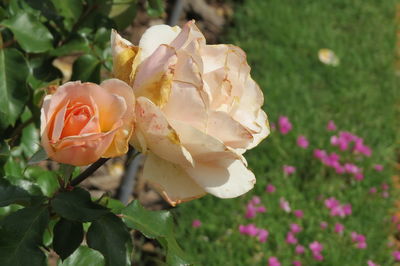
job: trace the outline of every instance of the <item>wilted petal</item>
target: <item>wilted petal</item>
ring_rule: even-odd
[[[189,176],[179,165],[173,164],[155,155],[151,152],[149,152],[146,158],[143,171],[143,175],[160,194],[173,206],[182,202],[188,201],[202,196],[207,193],[195,182]]]
[[[137,130],[139,130],[145,139],[147,148],[158,156],[173,163],[188,166],[193,164],[192,156],[181,143],[178,135],[172,126],[171,127],[161,110],[148,99],[144,97],[138,97],[136,105],[136,120]]]
[[[245,148],[247,149],[251,149],[255,147],[256,146],[270,134],[270,128],[267,115],[266,114],[263,110],[260,109],[257,118],[258,119],[254,122],[256,123],[260,126],[261,130],[253,134],[253,141]]]

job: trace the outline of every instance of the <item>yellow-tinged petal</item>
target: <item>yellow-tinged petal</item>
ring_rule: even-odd
[[[143,62],[138,68],[133,85],[134,94],[138,97],[143,96],[149,99],[158,106],[164,106],[169,97],[175,66],[177,59],[175,49],[166,45],[160,45],[154,53]]]
[[[184,170],[181,166],[172,163],[161,158],[150,152],[149,152],[145,160],[143,172],[143,177],[149,181],[150,183],[163,197],[167,201],[173,206],[180,203],[198,198],[206,194],[206,193]]]
[[[127,108],[123,116],[122,115],[123,124],[119,130],[116,133],[113,141],[103,156],[104,157],[113,157],[122,155],[127,152],[129,147],[128,142],[131,137],[134,128],[135,110],[135,97],[133,93],[132,89],[129,85],[122,81],[117,79],[110,79],[101,83],[100,86],[105,89],[112,94],[117,95],[124,98]]]
[[[113,61],[113,73],[116,78],[124,81],[129,84],[131,84],[133,80],[136,69],[140,61],[140,48],[131,44],[130,42],[123,38],[114,30],[112,30],[111,37],[111,42]]]

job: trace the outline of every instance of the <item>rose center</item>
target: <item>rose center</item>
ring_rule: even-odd
[[[65,137],[79,135],[82,130],[83,130],[90,120],[93,115],[93,112],[89,106],[78,102],[78,103],[71,104],[67,109],[65,116],[66,118],[64,122],[64,127],[61,135],[61,139]]]

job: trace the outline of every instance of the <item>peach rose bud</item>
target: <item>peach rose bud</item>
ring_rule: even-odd
[[[120,156],[128,151],[128,143],[133,131],[135,97],[130,86],[121,80],[109,79],[98,85],[93,83],[69,82],[59,87],[54,94],[46,96],[41,110],[41,142],[49,157],[58,162],[78,166],[88,165],[103,157],[111,157]]]

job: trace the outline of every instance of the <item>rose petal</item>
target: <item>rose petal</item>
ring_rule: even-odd
[[[143,177],[147,179],[154,188],[173,206],[182,202],[188,201],[202,196],[207,193],[195,182],[189,176],[179,165],[173,164],[149,152],[146,158],[143,171]]]
[[[183,147],[175,130],[170,125],[161,110],[148,99],[144,97],[138,97],[136,104],[136,108],[137,130],[139,130],[145,139],[148,149],[163,159],[168,160],[176,164],[187,166],[193,165],[193,160],[191,154]]]
[[[161,45],[157,50],[140,65],[136,74],[133,86],[133,90],[136,97],[145,96],[158,106],[163,106],[167,102],[170,92],[174,69],[174,67],[177,62],[177,56],[174,48],[166,45]]]
[[[202,98],[199,93],[198,89],[191,84],[182,82],[174,81],[172,85],[171,92],[168,102],[166,104],[162,109],[166,117],[170,120],[176,120],[187,123],[199,129],[205,129],[206,127],[207,113],[205,105]]]
[[[242,161],[238,160],[226,159],[225,160],[221,160],[216,164],[212,162],[204,163],[200,163],[196,162],[195,168],[187,167],[185,169],[188,174],[207,192],[221,198],[233,198],[242,195],[252,189],[256,181],[254,174],[246,168]]]
[[[170,120],[169,122],[176,131],[183,146],[189,151],[196,163],[199,162],[212,162],[217,163],[221,160],[230,159],[236,160],[237,159],[243,160],[243,163],[246,163],[244,157],[237,153],[232,149],[226,146],[225,146],[223,142],[203,132],[188,124],[175,120]]]
[[[126,153],[129,147],[128,142],[132,134],[133,130],[133,124],[135,116],[135,97],[133,93],[132,89],[129,85],[122,81],[117,79],[108,79],[99,85],[111,93],[123,97],[127,106],[127,109],[125,113],[122,117],[123,123],[122,127],[117,131],[113,141],[103,156],[106,157],[112,157],[119,156]]]
[[[261,130],[253,135],[253,141],[245,148],[247,149],[251,149],[258,145],[258,144],[270,134],[270,128],[267,115],[266,114],[263,110],[260,109],[257,118],[258,119],[254,122],[256,123],[260,126]]]
[[[253,137],[251,133],[244,127],[240,123],[235,120],[228,114],[224,112],[215,111],[211,111],[209,114],[207,126],[207,133],[212,136],[224,142],[224,144],[233,148],[245,148],[253,141]]]
[[[141,61],[143,61],[155,52],[158,47],[163,44],[169,45],[178,35],[181,31],[180,27],[176,26],[175,27],[171,27],[167,25],[161,24],[163,25],[156,25],[149,28],[145,31],[141,38],[139,42],[139,46],[142,50]]]
[[[79,166],[87,165],[92,163],[99,159],[111,143],[117,130],[121,126],[122,122],[116,124],[114,129],[106,133],[98,133],[81,136],[75,136],[67,137],[54,144],[50,144],[48,140],[47,129],[45,130],[41,140],[42,145],[48,154],[50,158],[58,162]]]
[[[125,39],[120,36],[115,30],[112,30],[111,35],[111,45],[113,60],[113,72],[115,77],[124,81],[130,84],[133,80],[137,65],[140,63],[140,54],[141,52],[139,47],[135,46]]]

